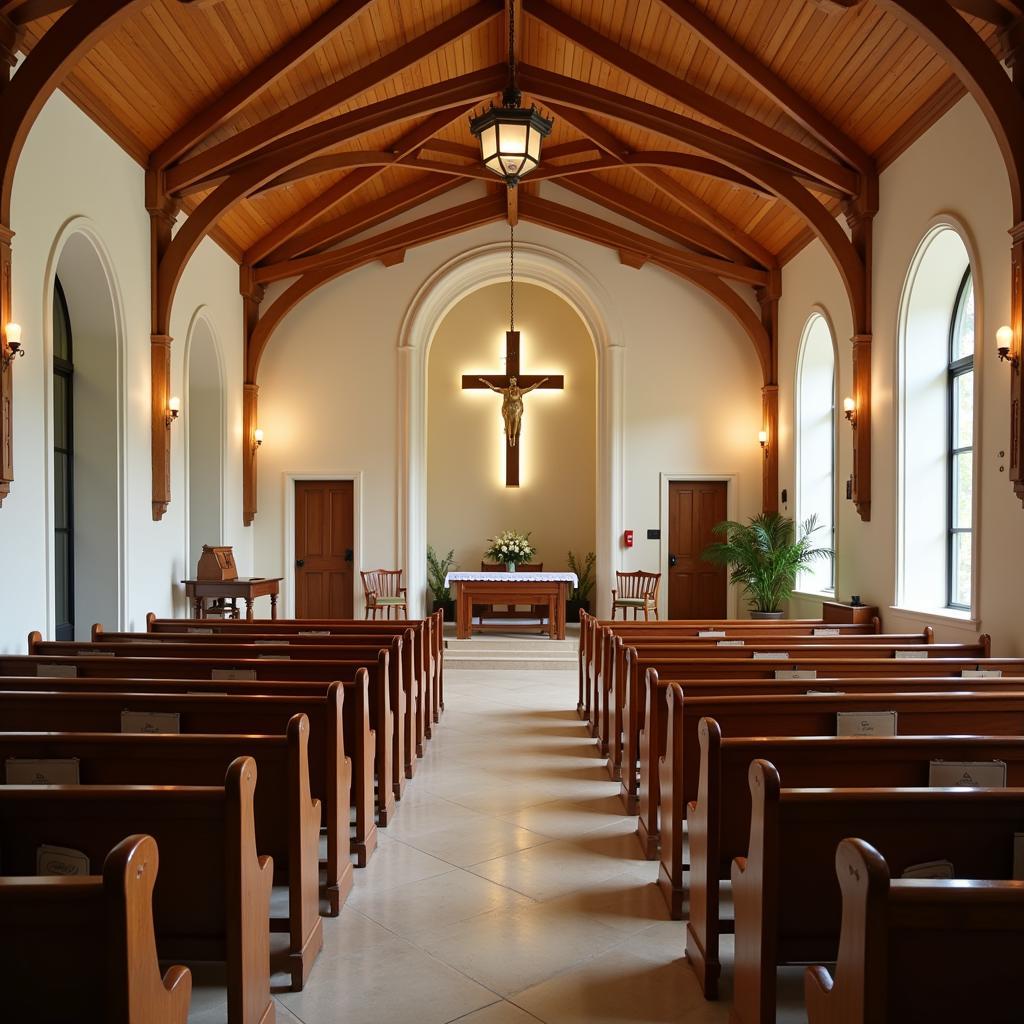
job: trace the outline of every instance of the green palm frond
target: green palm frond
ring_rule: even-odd
[[[744,588],[754,609],[760,611],[778,611],[792,595],[799,572],[813,562],[834,557],[832,548],[813,545],[812,536],[820,527],[815,515],[810,516],[801,525],[797,540],[794,521],[777,513],[759,513],[746,524],[733,521],[724,521],[714,526],[714,533],[725,536],[725,540],[708,546],[702,556],[706,561],[730,567],[730,582]]]
[[[443,558],[439,557],[433,547],[428,544],[427,553],[427,564],[428,588],[438,602],[446,602],[451,600],[451,594],[450,589],[445,587],[444,582],[448,573],[454,566],[455,561],[453,548]]]

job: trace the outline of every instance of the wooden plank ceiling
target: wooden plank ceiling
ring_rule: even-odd
[[[679,12],[689,7],[704,15],[882,165],[961,94],[947,67],[912,31],[868,1],[839,15],[810,0],[518,0],[520,64],[571,79],[742,135],[742,129],[653,86],[636,68],[653,68],[831,161],[838,156],[704,41]],[[312,124],[418,89],[504,63],[507,43],[501,0],[370,0],[227,0],[207,6],[184,6],[172,0],[155,0],[96,48],[65,83],[64,90],[142,163],[219,97],[335,6],[349,8],[354,15],[183,155],[187,158],[208,151],[391,55],[397,55],[467,11],[490,6],[475,26],[367,87],[299,123]],[[468,176],[481,173],[465,115],[459,112],[396,122],[325,150],[325,154],[389,153],[408,134],[428,122],[437,125],[433,140],[411,152],[414,164],[372,172],[329,165],[320,173],[259,190],[234,207],[220,220],[218,237],[236,256],[266,254],[278,228],[344,179],[361,183],[304,225],[303,232],[358,210],[381,209],[380,224],[393,212],[472,179],[442,174],[435,164],[462,167]],[[756,264],[787,255],[805,234],[805,223],[791,207],[760,189],[704,173],[698,160],[683,160],[685,166],[651,169],[623,164],[559,179],[567,187],[680,242],[699,205],[705,227],[717,217],[736,236],[751,239]],[[571,113],[539,102],[556,120],[543,169],[583,162],[615,164],[606,151],[702,156],[699,149],[619,118]],[[26,24],[25,49],[29,49],[55,20],[52,16]],[[841,200],[818,180],[804,182],[837,213]],[[183,189],[190,210],[211,190],[209,184]],[[985,39],[995,39],[995,26],[968,18]],[[624,50],[647,64],[621,60]],[[486,180],[474,186],[485,195]]]

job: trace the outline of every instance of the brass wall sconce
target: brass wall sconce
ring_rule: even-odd
[[[764,458],[767,459],[769,454],[768,433],[766,430],[761,430],[758,435],[758,439],[764,455]]]
[[[846,419],[850,422],[852,427],[856,428],[857,423],[856,404],[853,398],[848,396],[844,400],[844,414]]]
[[[168,428],[177,420],[180,414],[181,405],[180,398],[174,396],[169,398],[165,417],[165,421]]]
[[[260,448],[263,442],[264,436],[264,431],[260,428],[256,428],[253,433],[253,439],[252,448],[253,452]]]
[[[1010,362],[1011,367],[1018,368],[1020,358],[1019,353],[1011,353],[1012,345],[1014,336],[1012,328],[1007,325],[1003,325],[996,332],[998,359],[1002,361]]]
[[[24,356],[25,352],[21,344],[22,329],[19,324],[10,321],[4,329],[5,341],[5,347],[0,360],[2,364],[1,370],[6,371],[13,361],[15,357]]]

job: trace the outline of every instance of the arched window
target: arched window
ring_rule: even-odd
[[[904,291],[901,310],[900,395],[900,462],[898,603],[914,610],[970,612],[974,587],[973,533],[975,284],[968,251],[959,232],[949,225],[939,225],[927,234],[913,262]]]
[[[74,372],[71,321],[66,298],[60,279],[55,279],[53,297],[53,368],[54,548],[54,573],[55,639],[60,640],[74,640],[75,607],[74,494],[74,435],[73,402]]]
[[[825,317],[815,312],[808,320],[803,333],[798,362],[796,388],[796,448],[797,470],[796,504],[798,521],[802,523],[813,515],[820,529],[815,535],[815,544],[834,547],[835,525],[835,352],[831,329]],[[820,560],[799,575],[798,586],[800,590],[815,593],[834,593],[834,559]]]

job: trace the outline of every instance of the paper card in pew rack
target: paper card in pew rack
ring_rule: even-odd
[[[753,654],[753,660],[788,660],[790,656],[788,652],[782,651],[771,651],[761,652],[755,651]]]
[[[926,660],[929,656],[926,650],[896,650],[893,654],[894,658],[900,660]]]
[[[301,631],[301,630],[296,635],[300,637],[322,637],[331,635],[329,630],[309,630]]]
[[[741,639],[739,640],[719,640],[716,645],[718,647],[743,647],[745,642]]]
[[[52,845],[44,844],[37,848],[36,861],[36,876],[86,876],[90,874],[90,864],[88,856],[81,851]]]
[[[717,638],[724,637],[728,634],[723,630],[717,630],[709,629],[707,630],[698,630],[697,634],[698,638]]]
[[[950,880],[955,878],[953,862],[942,859],[908,866],[899,877],[907,879]]]
[[[837,637],[841,635],[840,630],[836,628],[814,628],[811,634],[816,637]]]
[[[37,677],[58,678],[73,678],[78,676],[77,665],[50,664],[37,664],[35,667],[35,674]]]
[[[929,787],[964,787],[1005,788],[1007,784],[1007,767],[1005,762],[997,760],[987,761],[948,761],[937,759],[929,762]]]
[[[251,669],[211,669],[211,680],[234,681],[256,681],[256,671]]]
[[[180,734],[180,717],[178,713],[168,712],[143,712],[124,710],[121,713],[121,732],[134,734],[138,733],[151,734]]]
[[[1001,678],[1003,674],[1001,669],[963,669],[961,673],[961,678]]]
[[[813,680],[817,678],[817,670],[783,669],[774,671],[774,678],[777,680]]]
[[[5,763],[5,780],[7,785],[79,785],[79,758],[25,758],[9,757]]]
[[[865,711],[837,712],[837,736],[897,736],[897,711],[892,711]]]

